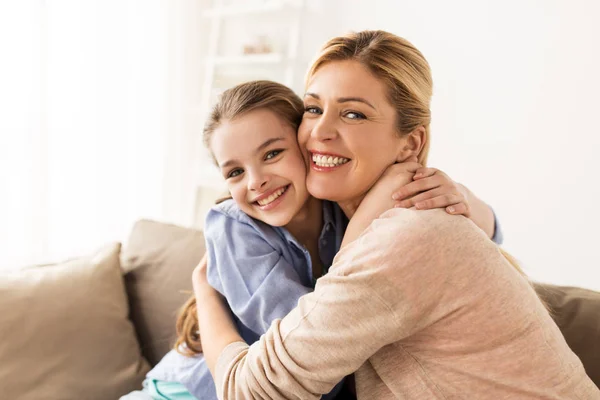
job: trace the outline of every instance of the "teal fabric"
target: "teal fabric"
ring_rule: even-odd
[[[162,381],[153,379],[146,379],[144,382],[144,386],[147,393],[151,395],[153,399],[158,400],[197,400],[181,383],[175,382]]]

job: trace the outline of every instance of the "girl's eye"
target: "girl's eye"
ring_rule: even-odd
[[[238,168],[239,169],[235,169],[229,172],[226,179],[233,178],[240,175],[242,172],[243,174],[243,170]]]
[[[275,157],[283,152],[283,150],[279,149],[275,150],[273,150],[268,152],[265,156],[265,160],[273,159]]]
[[[344,114],[344,115],[346,118],[355,120],[366,119],[366,117],[364,114],[357,112],[349,111]]]
[[[305,109],[305,113],[314,114],[320,114],[322,113],[321,109],[315,106],[306,106]]]

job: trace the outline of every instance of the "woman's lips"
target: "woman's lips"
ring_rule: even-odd
[[[333,171],[338,169],[349,163],[351,160],[348,158],[338,155],[316,152],[310,152],[311,168],[316,171],[325,172]]]

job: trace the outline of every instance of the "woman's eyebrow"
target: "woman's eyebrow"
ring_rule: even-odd
[[[376,109],[370,102],[365,99],[361,97],[356,97],[352,96],[350,97],[342,97],[337,99],[338,104],[339,103],[352,102],[359,102],[363,103],[367,105],[373,109],[376,110]],[[307,92],[304,97],[308,96],[312,97],[318,100],[320,99],[320,96],[314,93]]]

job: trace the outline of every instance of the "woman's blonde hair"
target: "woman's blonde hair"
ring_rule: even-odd
[[[303,101],[289,88],[284,85],[275,82],[264,80],[259,80],[241,84],[227,90],[221,95],[217,103],[213,108],[204,127],[203,138],[205,146],[209,149],[214,132],[224,122],[233,120],[254,110],[261,109],[267,109],[273,112],[296,131],[301,121],[304,110]],[[202,352],[197,314],[196,298],[192,295],[180,309],[178,313],[176,325],[177,338],[174,347],[181,354],[191,356]]]
[[[318,70],[327,63],[339,61],[355,61],[360,63],[364,66],[388,88],[387,98],[397,111],[397,130],[400,135],[405,135],[410,133],[421,126],[425,129],[425,142],[418,157],[419,164],[426,165],[430,146],[430,129],[431,115],[430,106],[433,89],[433,82],[429,64],[421,52],[407,40],[391,33],[379,30],[367,30],[358,32],[352,32],[329,40],[323,47],[315,60],[310,67],[306,77],[306,87]],[[526,277],[515,258],[499,247],[500,252],[507,260],[522,276]]]
[[[422,125],[426,131],[425,142],[417,160],[423,165],[426,165],[430,142],[430,134],[429,130],[431,117],[430,107],[433,85],[430,66],[421,52],[405,39],[384,31],[368,31],[354,32],[331,39],[323,47],[307,73],[306,82],[307,86],[315,73],[325,64],[336,61],[357,61],[370,70],[373,75],[383,82],[388,89],[388,99],[397,111],[397,129],[400,136],[410,133]]]

